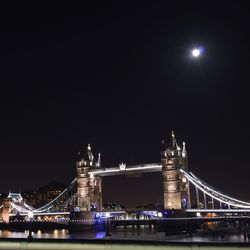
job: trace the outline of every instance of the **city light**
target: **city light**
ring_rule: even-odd
[[[159,215],[157,216],[161,218],[162,217],[162,213],[160,212],[159,211],[157,215]]]
[[[34,213],[33,215],[33,211],[28,211],[28,218],[29,220],[33,219]]]

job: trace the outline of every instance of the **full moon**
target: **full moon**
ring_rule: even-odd
[[[198,49],[194,49],[192,50],[192,54],[194,57],[198,57],[200,54],[200,50]]]

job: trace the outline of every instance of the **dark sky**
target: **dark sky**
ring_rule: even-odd
[[[2,6],[0,21],[0,77],[1,81],[0,104],[1,121],[0,126],[0,192],[15,191],[38,187],[54,180],[68,183],[76,176],[75,161],[79,150],[83,151],[90,142],[95,153],[101,152],[103,166],[107,167],[117,165],[121,162],[132,163],[160,162],[161,139],[169,140],[171,131],[175,131],[179,143],[186,141],[189,158],[189,169],[208,183],[227,193],[246,200],[250,200],[250,152],[249,89],[250,27],[249,7],[238,3],[204,4],[168,5],[167,1],[137,2],[108,2],[103,3],[94,2],[79,6],[34,6],[28,5]],[[140,178],[109,177],[104,180],[104,197],[106,201],[113,200],[126,204],[162,202],[162,186],[160,174],[147,174]],[[203,46],[206,50],[198,60],[190,57],[190,50],[196,46]]]

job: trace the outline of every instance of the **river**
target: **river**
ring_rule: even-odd
[[[167,235],[163,232],[157,232],[156,230],[147,228],[138,230],[131,228],[131,229],[111,231],[111,236],[106,237],[106,231],[95,232],[91,231],[75,232],[70,232],[66,229],[58,229],[47,231],[43,231],[39,230],[32,233],[33,238],[56,239],[102,239],[107,238],[111,239],[124,240],[161,241],[186,242],[237,242],[250,242],[250,239],[246,238],[242,233],[210,234],[206,234],[202,232],[199,232],[191,235],[187,234],[171,235]],[[21,231],[0,230],[0,238],[27,238],[29,230]]]

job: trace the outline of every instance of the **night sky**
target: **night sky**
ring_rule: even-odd
[[[237,3],[213,4],[204,4],[169,5],[167,1],[137,2],[105,2],[101,3],[95,2],[77,6],[32,6],[28,5],[2,6],[0,18],[0,77],[1,81],[0,100],[0,192],[17,191],[39,187],[53,180],[68,183],[76,176],[75,163],[78,151],[85,151],[89,142],[96,156],[101,151],[103,167],[116,166],[123,161],[128,164],[160,162],[161,140],[170,141],[171,130],[175,131],[179,143],[186,142],[189,160],[189,169],[209,184],[238,198],[250,200],[250,122],[249,118],[250,50],[250,10],[246,5]],[[162,185],[160,173],[151,173],[139,178],[117,177],[108,177],[104,179],[103,193],[105,201],[116,201],[126,205],[162,202]],[[191,58],[190,53],[195,46],[202,46],[206,49],[200,58]]]

